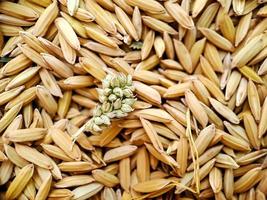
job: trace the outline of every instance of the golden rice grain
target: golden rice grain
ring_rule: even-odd
[[[149,0],[145,2],[141,0],[125,0],[127,1],[125,2],[131,6],[136,6],[145,11],[147,11],[151,13],[155,13],[159,14],[165,12],[165,10],[163,6],[161,4],[154,0]]]
[[[133,145],[127,145],[119,147],[118,147],[106,152],[106,153],[103,158],[105,162],[112,162],[118,160],[120,160],[129,156],[133,154],[137,149],[137,147]]]
[[[53,166],[52,165],[50,160],[48,159],[42,154],[35,149],[32,148],[25,145],[16,144],[15,148],[17,153],[23,158],[28,161],[33,163],[41,167],[48,169],[52,169]]]
[[[63,18],[60,17],[55,20],[55,25],[56,25],[58,30],[62,36],[68,43],[71,47],[77,50],[81,49],[80,48],[80,43],[78,39],[76,34],[70,24]],[[67,34],[68,32],[68,36]]]
[[[121,24],[124,28],[128,34],[132,36],[134,40],[138,41],[140,39],[135,28],[133,24],[125,12],[120,7],[116,6],[115,8],[115,12],[118,19]]]
[[[239,124],[239,119],[234,112],[220,102],[212,98],[209,98],[210,102],[214,109],[228,120],[231,122],[235,124]]]
[[[260,115],[261,109],[259,97],[255,84],[254,85],[253,81],[249,80],[248,85],[247,91],[248,95],[248,102],[252,113],[254,117],[257,122],[260,120]]]
[[[205,111],[201,105],[199,101],[194,94],[190,90],[186,90],[185,92],[185,96],[186,102],[189,108],[193,114],[194,116],[202,126],[204,129],[207,125],[208,121],[208,117]]]
[[[199,29],[204,36],[212,43],[219,48],[221,48],[223,50],[230,51],[230,52],[234,51],[234,47],[231,43],[231,42],[214,31],[207,28],[199,28]]]
[[[256,181],[261,171],[261,168],[255,168],[249,171],[236,181],[235,180],[234,187],[234,192],[244,192],[250,189],[253,185],[257,183]]]
[[[164,22],[149,16],[142,16],[142,19],[146,26],[147,26],[156,31],[163,33],[165,32],[172,35],[176,35],[177,33],[177,31],[169,25],[168,24]]]
[[[31,164],[29,164],[22,168],[16,177],[11,183],[6,193],[6,198],[9,199],[14,199],[20,195],[20,194],[23,190],[31,178],[33,174],[34,168],[35,167]]]
[[[174,41],[173,41],[176,54],[178,56],[179,60],[181,63],[183,67],[188,73],[192,73],[193,69],[192,62],[190,54],[188,50],[183,43],[175,39]]]

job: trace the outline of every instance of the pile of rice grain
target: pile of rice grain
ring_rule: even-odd
[[[0,199],[37,200],[66,200],[70,199],[115,200],[147,199],[168,200],[212,199],[223,200],[265,200],[267,193],[267,14],[267,0],[60,0],[1,0],[0,5],[0,149]],[[82,132],[73,146],[72,136],[92,117],[94,109],[99,102],[97,88],[101,88],[101,81],[109,74],[114,74],[118,72],[132,76],[137,100],[134,105],[134,111],[124,118],[113,121],[109,127],[98,133]]]

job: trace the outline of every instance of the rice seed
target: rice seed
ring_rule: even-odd
[[[144,59],[148,58],[149,55],[152,49],[155,38],[155,32],[151,30],[152,31],[149,31],[145,37],[141,51],[141,56],[142,60],[146,60]]]
[[[62,36],[67,42],[71,47],[77,50],[81,49],[80,48],[80,43],[76,34],[71,26],[64,18],[60,17],[55,20],[55,24],[58,30]]]
[[[8,91],[4,92],[0,94],[0,105],[4,105],[5,104],[21,93],[24,88],[24,86],[19,86],[19,87],[12,89]]]
[[[236,29],[235,40],[235,45],[236,47],[240,44],[247,34],[250,26],[252,16],[252,12],[251,12],[247,14],[241,17],[241,18]],[[245,2],[244,0],[243,2]]]
[[[239,167],[239,166],[232,157],[228,156],[227,154],[219,153],[216,157],[216,165],[217,167],[229,169],[229,168],[234,169],[240,168]]]
[[[46,132],[46,129],[40,128],[31,128],[29,129],[20,129],[12,131],[11,133],[7,132],[6,138],[10,141],[15,142],[24,142],[33,141],[41,139],[45,136]]]
[[[49,175],[40,186],[40,187],[35,197],[36,199],[45,200],[47,197],[49,193],[52,182],[52,177],[53,176]]]
[[[255,185],[258,177],[260,175],[261,169],[260,167],[256,168],[255,168],[249,171],[236,181],[234,183],[234,192],[239,193],[244,192],[248,190]]]
[[[7,86],[6,85],[6,90],[9,90],[22,85],[28,81],[35,76],[38,72],[40,68],[41,67],[32,67],[27,69],[22,72],[9,82]]]
[[[39,53],[47,52],[47,50],[38,39],[38,38],[35,37],[32,33],[24,31],[22,31],[21,30],[20,35],[23,39],[27,45]]]
[[[51,94],[45,87],[41,86],[37,86],[36,89],[36,94],[42,105],[46,110],[47,112],[53,116],[54,116],[57,110],[57,103]]]
[[[199,173],[199,177],[200,181],[204,179],[210,172],[214,166],[215,162],[215,159],[213,159],[209,161],[204,165],[200,168]],[[195,184],[195,181],[192,181],[192,184]]]
[[[20,111],[22,107],[22,103],[19,103],[19,104],[13,107],[8,111],[4,114],[4,115],[0,120],[0,132],[1,132],[13,121]]]
[[[40,69],[42,70],[39,70],[39,75],[42,81],[42,82],[47,89],[48,89],[51,94],[55,96],[60,97],[62,98],[63,96],[60,88],[57,83],[55,78],[52,73],[51,74],[48,70],[44,69]]]
[[[205,77],[200,75],[199,77],[198,75],[198,78],[202,83],[208,90],[217,100],[221,102],[225,102],[224,99],[224,95],[217,85]]]
[[[154,89],[140,82],[134,81],[135,91],[137,94],[143,97],[148,100],[148,101],[157,105],[160,105],[161,103],[161,97],[159,93]]]
[[[58,147],[59,146],[68,156],[77,161],[80,161],[81,159],[81,152],[78,146],[72,144],[72,140],[70,136],[65,132],[61,131],[60,129],[52,128],[47,131],[51,133],[52,139]]]
[[[258,53],[259,54],[255,56],[249,63],[249,65],[254,65],[264,60],[266,56],[267,52],[267,48],[266,46],[263,50]]]
[[[250,143],[255,149],[259,149],[260,147],[260,142],[258,138],[258,128],[255,120],[251,113],[248,113],[248,112],[244,114],[243,118],[244,124],[248,138]]]
[[[244,66],[237,69],[243,74],[243,75],[249,79],[250,79],[255,82],[258,83],[262,84],[263,82],[262,78],[250,67],[246,66]]]
[[[235,93],[238,86],[240,82],[241,78],[241,74],[237,71],[233,71],[230,76],[226,86],[225,99],[228,100],[229,100],[234,93]]]
[[[71,68],[65,63],[53,56],[53,55],[43,53],[41,54],[43,58],[56,73],[65,78],[67,78],[71,76],[73,76],[73,72]]]
[[[23,167],[29,164],[28,161],[27,161],[17,154],[16,150],[12,147],[10,145],[4,144],[4,146],[5,152],[9,160],[16,165],[22,168]]]
[[[45,68],[49,68],[46,63],[44,59],[42,58],[40,54],[31,48],[26,44],[23,45],[19,44],[18,45],[18,46],[24,55],[25,55],[34,62],[38,65]]]
[[[182,137],[181,137],[178,144],[177,148],[177,152],[176,159],[177,163],[180,165],[180,169],[179,167],[178,172],[180,176],[184,176],[185,172],[186,174],[187,165],[188,167],[187,159],[188,161],[189,145],[187,139],[188,138]]]
[[[230,42],[234,44],[236,33],[235,33],[236,31],[232,20],[228,14],[228,13],[225,12],[222,17],[220,23],[219,21],[219,26],[222,33],[224,37],[230,41]]]
[[[267,99],[266,97],[262,106],[261,112],[261,116],[258,127],[258,137],[261,138],[266,132],[267,128],[267,124],[265,123],[267,115],[266,116],[267,104]]]
[[[209,99],[211,104],[216,111],[225,118],[231,122],[235,124],[239,124],[239,119],[233,111],[226,106],[224,105],[220,102],[210,97]]]
[[[155,180],[151,180],[140,183],[133,185],[133,189],[138,192],[147,193],[154,192],[164,188],[165,187],[172,182],[170,181],[172,180],[166,179],[153,179]]]
[[[211,25],[211,24],[216,16],[221,16],[222,15],[219,15],[220,14],[220,10],[219,7],[220,9],[220,4],[216,2],[217,3],[213,3],[208,6],[207,7],[203,12],[201,16],[199,18],[196,24],[197,27],[209,28]],[[216,14],[219,13],[219,14],[218,15]],[[218,24],[219,23],[215,24],[218,25]],[[216,21],[217,23],[217,20]]]
[[[258,71],[259,76],[260,75],[262,75],[266,74],[267,70],[266,67],[267,69],[267,63],[266,58],[263,63],[261,65]]]
[[[243,151],[247,151],[250,150],[250,147],[248,143],[234,136],[229,135],[231,134],[223,133],[221,140],[223,144],[235,150]]]
[[[65,40],[59,32],[58,36],[61,49],[61,50],[66,61],[71,64],[74,64],[76,59],[76,52]]]
[[[218,51],[216,47],[210,43],[207,43],[205,47],[204,56],[209,62],[215,71],[219,72],[223,72],[224,71],[223,67],[223,63],[222,62]],[[204,49],[204,46],[203,47]]]
[[[71,192],[73,195],[73,197],[72,198],[76,200],[85,200],[93,196],[99,192],[104,186],[100,183],[94,182],[96,183],[92,183],[82,186],[78,187],[71,191]]]
[[[223,127],[223,122],[217,114],[209,107],[203,103],[201,101],[201,104],[207,114],[208,118],[209,118],[209,122],[215,124],[216,127],[221,128]]]
[[[158,32],[163,33],[165,32],[171,35],[176,35],[177,33],[177,31],[169,25],[166,23],[162,21],[149,16],[142,16],[142,21],[143,21],[145,25],[154,30]]]
[[[185,96],[186,102],[189,108],[193,114],[194,116],[202,126],[204,129],[207,125],[208,121],[208,117],[205,111],[199,102],[199,101],[196,97],[190,90],[186,90],[185,92]]]
[[[132,23],[136,31],[138,38],[140,39],[142,35],[142,20],[140,11],[138,7],[136,6],[135,5],[132,15]],[[117,4],[121,6],[119,7],[122,7],[123,3],[126,3],[123,1],[119,4]],[[129,5],[129,10],[133,10],[132,9]],[[128,6],[127,3],[126,5]],[[124,10],[126,11],[125,8]],[[128,12],[129,14],[129,11]]]
[[[52,199],[55,198],[71,198],[73,195],[71,191],[67,189],[52,189],[48,197]]]
[[[118,183],[119,185],[119,179],[115,176],[111,174],[104,171],[104,170],[97,169],[92,171],[92,175],[96,181],[97,181],[108,187],[113,187],[117,185]]]
[[[121,24],[129,35],[132,36],[134,40],[138,41],[140,39],[135,28],[135,27],[130,19],[124,11],[120,7],[116,6],[115,7],[115,12],[118,19]]]
[[[202,56],[200,56],[200,65],[204,75],[205,75],[213,82],[218,86],[219,86],[219,80],[215,72],[210,64],[206,58]]]
[[[169,59],[173,59],[174,58],[174,54],[175,54],[174,48],[172,40],[170,36],[167,32],[164,32],[163,34],[163,38],[166,48],[166,54]]]
[[[130,158],[126,158],[122,159],[119,163],[119,174],[120,184],[123,189],[127,192],[129,192],[130,186],[131,177],[130,162]]]
[[[112,162],[126,158],[132,155],[137,149],[137,147],[133,145],[123,145],[125,146],[118,147],[110,150],[105,153],[103,159],[106,163]]]
[[[54,186],[57,188],[66,188],[80,186],[88,184],[94,181],[95,181],[93,177],[88,175],[72,175],[74,176],[69,176],[65,177],[57,182],[56,182]]]
[[[118,47],[117,43],[112,40],[112,39],[102,32],[101,33],[98,29],[97,30],[95,26],[89,25],[87,24],[85,27],[85,28],[87,35],[96,41],[102,44],[112,48],[118,48]]]
[[[33,9],[29,8],[26,6],[19,4],[18,4],[11,2],[1,2],[0,7],[1,14],[2,13],[7,14],[12,16],[27,20],[32,21],[36,20],[39,16],[38,15]]]
[[[147,84],[159,84],[160,82],[160,80],[159,80],[161,76],[155,73],[145,70],[138,70],[136,71],[135,71],[133,75],[133,79],[138,80]]]
[[[151,56],[147,59],[141,62],[136,66],[136,70],[141,70],[139,69],[148,70],[153,69],[154,67],[158,65],[160,61],[157,55],[153,55]]]
[[[182,83],[174,85],[168,88],[166,92],[164,94],[164,98],[173,98],[181,96],[183,96],[186,90],[190,89],[191,85],[191,82],[184,82],[186,83]]]
[[[115,25],[113,21],[111,20],[110,20],[109,16],[105,10],[95,2],[91,0],[86,0],[85,3],[86,9],[95,17],[95,21],[106,31],[112,34],[116,34],[117,30]]]
[[[206,0],[203,2],[199,0],[195,1],[192,7],[192,17],[195,18],[196,18],[201,11],[202,11],[205,6],[207,2],[207,0]]]
[[[33,174],[34,168],[35,167],[31,164],[29,164],[22,168],[18,174],[15,178],[11,183],[8,188],[6,194],[6,198],[9,199],[14,199],[18,197],[26,186],[30,180]]]
[[[142,147],[137,153],[137,163],[136,165],[137,171],[136,171],[139,182],[144,182],[148,180],[149,180],[150,172],[149,154],[148,153],[145,147]]]
[[[113,48],[103,45],[99,43],[94,42],[89,40],[87,43],[83,44],[84,47],[88,48],[88,49],[99,53],[102,54],[110,56],[123,56],[125,55],[125,51],[121,50],[123,49],[117,48]]]
[[[189,52],[182,42],[179,41],[175,39],[173,40],[175,51],[183,67],[188,73],[192,73],[193,69],[191,57]]]
[[[26,105],[31,102],[36,98],[36,87],[32,87],[30,88],[25,90],[20,94],[16,97],[7,103],[5,107],[5,110],[10,110],[15,106],[20,105],[18,104]]]
[[[69,14],[72,16],[75,14],[79,6],[79,0],[73,0],[75,1],[67,0],[67,6]]]
[[[143,10],[148,12],[157,14],[164,13],[165,11],[164,7],[158,2],[154,0],[150,0],[143,2],[145,1],[139,0],[126,0],[126,3],[130,5],[131,6],[136,6]]]
[[[136,117],[141,117],[145,119],[154,121],[166,123],[169,123],[174,120],[173,119],[166,111],[160,109],[150,108],[148,109],[146,109],[135,112],[134,115],[138,116]]]
[[[210,171],[209,178],[209,182],[214,193],[217,193],[221,191],[223,186],[221,185],[223,184],[222,173],[220,169],[216,167],[212,167],[214,168]]]
[[[212,147],[204,152],[199,158],[198,160],[199,162],[199,166],[205,165],[204,164],[212,159],[217,155],[218,155],[221,150],[222,150],[223,146],[221,145],[217,146]],[[192,163],[188,166],[187,171],[192,171],[194,169],[193,164],[194,163]]]
[[[261,109],[259,97],[256,86],[253,82],[254,81],[249,80],[248,83],[247,89],[248,97],[248,102],[252,113],[254,117],[257,122],[260,120],[261,113]]]
[[[237,158],[237,160],[236,160],[239,165],[246,165],[250,164],[254,161],[255,161],[260,158],[265,156],[267,154],[266,150],[262,149],[262,150],[255,151],[247,154],[241,157]]]
[[[234,47],[231,42],[214,31],[210,29],[206,28],[199,28],[200,32],[212,43],[219,48],[223,50],[229,51],[232,52],[234,51]]]
[[[203,53],[206,42],[206,38],[199,40],[193,44],[192,49],[191,47],[190,53],[192,62],[192,66],[194,70],[195,69],[199,61],[200,55]]]
[[[241,0],[233,0],[232,4],[233,6],[234,12],[238,15],[242,15],[244,11],[245,7],[245,1]]]
[[[196,148],[198,152],[198,155],[202,155],[205,151],[214,137],[215,135],[215,127],[213,123],[212,125],[210,125],[203,129],[199,134],[195,141]]]
[[[72,161],[72,157],[71,159],[67,154],[66,155],[64,151],[59,148],[59,147],[48,144],[41,144],[42,147],[45,153],[50,156],[65,161]]]
[[[252,39],[237,52],[233,57],[232,63],[231,66],[232,68],[237,67],[242,67],[244,66],[256,55],[266,46],[266,42],[267,38],[266,34],[260,34]],[[249,48],[250,50],[253,46],[253,51],[250,51]]]
[[[27,57],[23,54],[20,54],[4,65],[1,69],[1,74],[5,76],[8,76],[16,74],[30,66],[32,63],[32,61]]]
[[[115,58],[113,59],[112,57],[111,61],[113,65],[114,64],[113,66],[116,70],[125,74],[128,75],[128,74],[133,75],[134,71],[134,70],[124,59],[120,58]]]
[[[45,156],[35,149],[25,145],[17,144],[15,146],[16,151],[21,157],[30,162],[46,169],[52,169],[52,165],[50,161]]]
[[[37,36],[44,36],[50,26],[53,22],[57,16],[59,11],[57,4],[58,3],[54,1],[54,2],[47,7],[46,8],[42,13],[36,22],[34,27],[33,30],[33,34]]]
[[[48,49],[51,54],[59,56],[60,58],[64,58],[64,56],[62,52],[61,48],[60,48],[55,44],[44,38],[40,37],[38,37],[38,39],[41,43],[44,46]]]
[[[80,161],[77,161],[73,162],[63,162],[58,165],[59,169],[63,172],[88,172],[93,170],[94,169],[98,168],[98,166],[94,164],[90,163],[92,162]]]
[[[234,180],[233,169],[226,169],[225,172],[223,182],[224,180],[224,191],[226,198],[232,198],[234,191]]]
[[[169,14],[182,26],[187,29],[192,29],[194,27],[194,23],[192,19],[181,6],[177,3],[175,3],[171,1],[168,1],[164,3],[164,5]]]
[[[236,106],[239,106],[243,104],[247,97],[247,86],[248,82],[246,78],[242,77],[236,92]]]
[[[157,134],[157,133],[152,125],[149,121],[142,118],[140,118],[142,125],[145,131],[153,145],[155,149],[159,151],[163,151],[163,147],[161,143]]]

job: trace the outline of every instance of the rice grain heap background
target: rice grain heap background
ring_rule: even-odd
[[[23,0],[13,1],[1,0],[0,5],[0,52],[1,56],[0,81],[0,199],[37,200],[66,200],[70,199],[115,200],[145,199],[188,200],[192,199],[243,200],[265,200],[267,193],[267,8],[267,0],[72,0]],[[73,135],[92,117],[94,109],[101,100],[98,95],[98,88],[102,88],[102,82],[109,74],[118,75],[118,72],[133,78],[134,99],[133,111],[120,101],[112,102],[111,109],[116,108],[121,119],[112,120],[110,126],[102,131],[95,125],[96,132],[85,131],[81,133],[73,145]],[[97,124],[109,124],[107,117],[93,122]],[[113,93],[120,94],[119,90],[111,89]],[[109,104],[102,109],[110,110]]]

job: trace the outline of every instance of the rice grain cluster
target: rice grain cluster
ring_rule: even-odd
[[[0,0],[0,199],[37,200],[139,200],[143,199],[172,200],[214,199],[219,200],[266,200],[267,193],[267,0]]]

